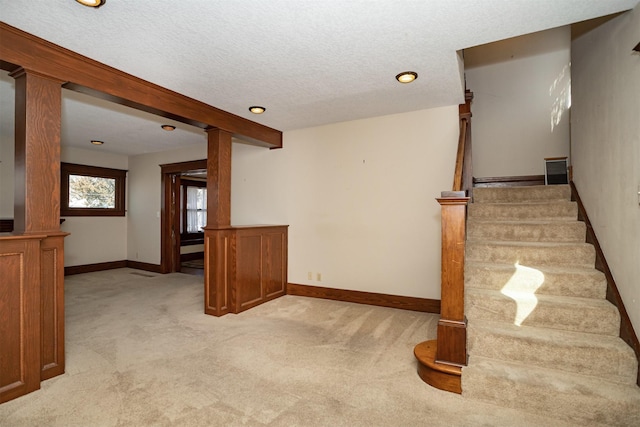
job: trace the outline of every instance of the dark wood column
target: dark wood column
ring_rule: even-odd
[[[61,117],[61,87],[64,82],[43,74],[20,68],[10,74],[16,80],[15,101],[15,184],[14,207],[14,235],[42,235],[38,264],[27,259],[26,264],[39,265],[40,314],[41,378],[46,379],[64,373],[64,238],[67,234],[60,231],[60,139]]]
[[[60,138],[61,116],[61,81],[20,68],[10,74],[16,81],[15,100],[15,184],[14,207],[14,233],[28,233],[55,232],[59,231],[60,217]]]
[[[228,313],[231,309],[230,304],[231,292],[229,272],[229,267],[232,262],[231,255],[235,252],[233,246],[235,245],[231,228],[231,133],[217,128],[207,129],[208,139],[207,180],[207,225],[205,229],[205,298],[204,305],[205,313],[216,316],[221,316]]]
[[[208,139],[207,180],[207,227],[226,227],[230,226],[231,220],[231,157],[232,137],[231,133],[217,128],[207,129]]]
[[[466,319],[464,313],[464,273],[466,226],[466,208],[470,198],[464,196],[464,192],[443,192],[442,197],[437,199],[441,206],[442,235],[441,300],[441,315],[438,325],[437,347],[436,362],[461,367],[467,365],[466,336]]]

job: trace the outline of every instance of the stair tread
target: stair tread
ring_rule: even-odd
[[[605,383],[599,378],[586,375],[565,372],[555,369],[547,368],[477,356],[469,358],[469,365],[463,368],[463,391],[468,384],[469,374],[474,370],[482,370],[485,375],[502,378],[515,385],[520,384],[530,387],[539,387],[548,392],[550,384],[556,392],[579,396],[586,396],[590,395],[603,398],[608,404],[615,400],[639,405],[635,417],[640,417],[640,388],[634,384]],[[510,393],[515,391],[511,388]]]
[[[498,290],[474,288],[470,288],[465,291],[466,314],[470,322],[480,319],[487,320],[509,322],[519,325],[534,326],[542,328],[587,332],[617,336],[619,333],[620,317],[616,307],[604,299],[600,299],[546,295],[540,295],[530,292],[520,292],[510,289],[507,295]]]
[[[606,279],[603,273],[592,267],[542,266],[531,268],[515,264],[502,264],[482,262],[467,261],[465,265],[465,288],[471,288],[501,290],[508,284],[517,288],[533,292],[537,295],[558,295],[604,299],[606,295]]]
[[[575,305],[582,306],[599,307],[607,309],[616,309],[615,306],[605,299],[599,299],[579,297],[537,294],[533,294],[537,298],[539,302],[552,305]],[[513,300],[513,297],[505,295],[501,291],[479,288],[470,288],[466,290],[471,294],[476,293],[480,293],[493,298]],[[513,291],[514,296],[518,297],[518,293],[523,295],[521,296],[532,295],[532,293],[527,291]]]
[[[590,344],[597,346],[623,349],[623,351],[633,354],[633,350],[617,336],[613,336],[583,332],[558,330],[543,328],[532,326],[517,326],[507,322],[484,320],[479,319],[473,321],[470,327],[481,330],[490,330],[498,333],[529,338],[542,341],[558,341],[563,344]]]
[[[594,246],[585,242],[546,242],[528,241],[524,242],[520,241],[496,240],[471,240],[467,242],[474,245],[484,244],[489,245],[503,246],[524,247],[535,247],[539,248],[552,247],[590,247]]]
[[[551,218],[539,219],[526,218],[522,219],[510,219],[490,218],[474,217],[470,217],[467,222],[486,224],[495,223],[507,225],[519,225],[523,224],[528,225],[545,225],[562,223],[571,224],[580,223],[584,223],[576,219],[569,219],[565,217],[561,217],[556,219]]]
[[[504,322],[475,319],[469,323],[468,331],[469,343],[468,352],[471,357],[480,356],[549,368],[597,377],[607,382],[623,384],[634,384],[638,371],[637,361],[633,350],[619,337],[580,332],[557,330],[527,326],[518,326]]]
[[[535,268],[542,272],[557,273],[586,274],[604,274],[592,267],[585,267],[577,265],[568,266],[548,265],[537,267]],[[471,261],[466,261],[466,265],[473,267],[504,269],[513,269],[515,265],[511,264]]]

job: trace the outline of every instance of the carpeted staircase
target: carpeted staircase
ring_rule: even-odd
[[[620,319],[617,309],[605,299],[606,283],[605,276],[594,268],[595,251],[592,245],[585,243],[585,225],[577,220],[577,205],[570,200],[570,186],[556,185],[506,188],[474,188],[474,201],[468,208],[465,278],[465,308],[468,321],[469,366],[463,369],[462,386],[464,396],[505,406],[550,414],[580,425],[640,426],[640,390],[635,384],[638,366],[634,353],[618,336]]]

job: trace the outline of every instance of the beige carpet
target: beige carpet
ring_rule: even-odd
[[[436,315],[301,297],[286,296],[238,315],[216,318],[203,314],[202,278],[183,274],[161,275],[122,269],[67,277],[66,282],[67,374],[45,381],[41,390],[0,405],[0,424],[4,427],[35,426],[128,426],[551,426],[566,427],[580,424],[562,422],[537,414],[501,407],[433,389],[418,379],[413,351],[414,344],[435,337]]]
[[[536,411],[588,425],[599,423],[610,426],[640,426],[640,390],[636,385],[638,362],[631,348],[619,338],[620,316],[617,309],[605,299],[607,283],[603,274],[594,268],[595,252],[593,245],[585,243],[586,225],[577,220],[577,205],[572,200],[569,185],[507,188],[475,188],[474,203],[469,206],[465,275],[466,314],[468,319],[469,366],[463,369],[462,384],[463,394],[467,397],[516,408]]]

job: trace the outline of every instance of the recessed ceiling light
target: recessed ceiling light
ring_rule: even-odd
[[[100,7],[106,3],[106,0],[75,0],[79,3],[85,6],[96,8]]]
[[[261,106],[251,106],[250,108],[249,106],[249,111],[253,113],[254,114],[261,114],[265,112],[266,110],[266,108]]]
[[[91,144],[96,145],[103,145],[104,143],[103,141],[95,140],[91,140]]]
[[[172,125],[164,124],[165,125],[161,125],[161,128],[166,131],[172,131],[176,129],[176,127]]]
[[[408,71],[400,73],[395,77],[397,81],[404,84],[413,82],[413,81],[417,79],[418,75],[416,72]]]

